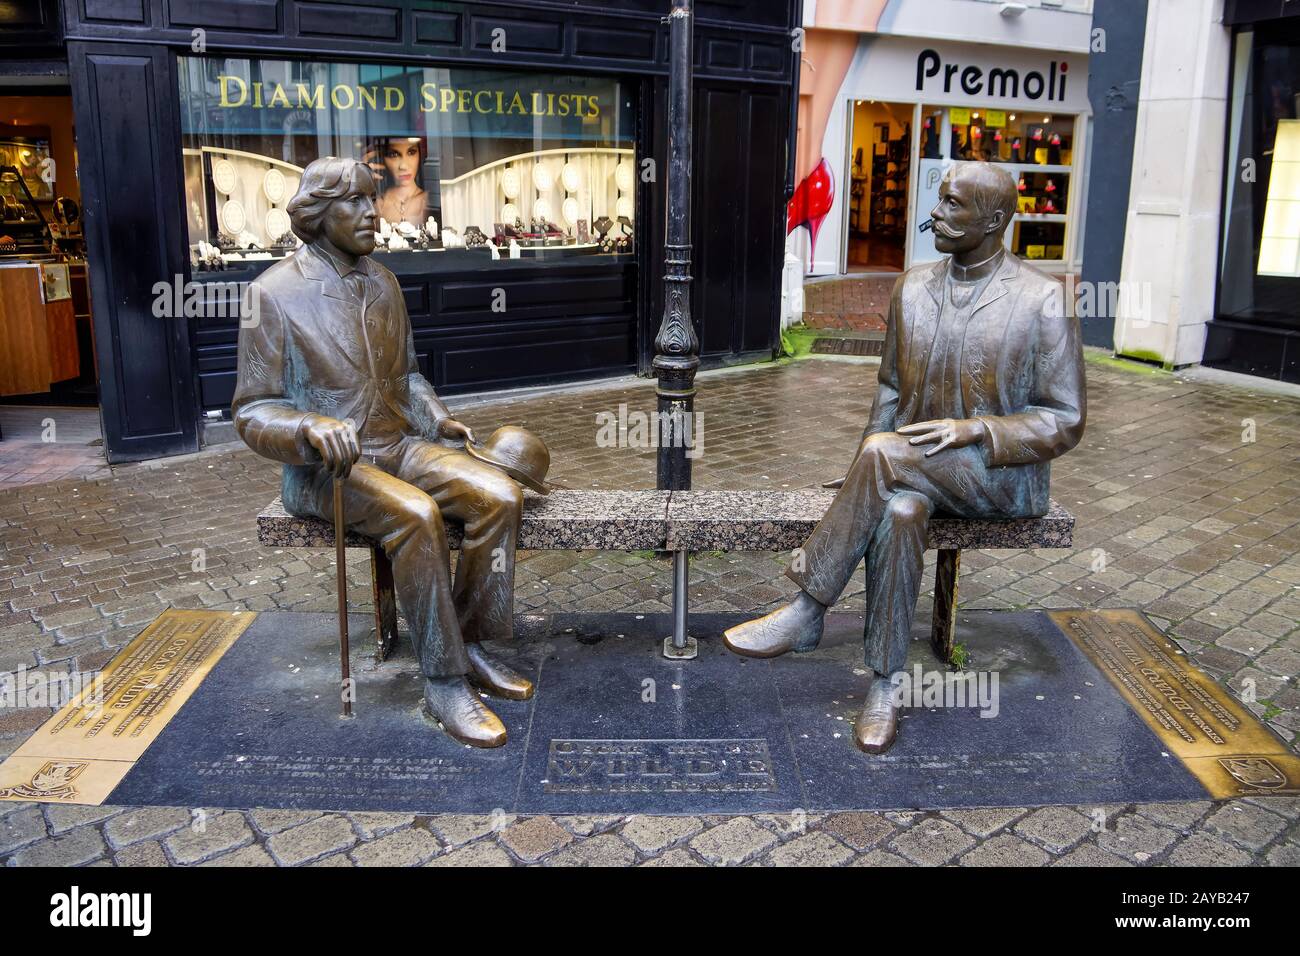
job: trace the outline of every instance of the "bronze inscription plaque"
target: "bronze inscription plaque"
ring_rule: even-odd
[[[1139,612],[1131,610],[1068,610],[1051,612],[1051,618],[1096,665],[1160,739],[1167,751],[1181,760],[1215,798],[1252,795],[1300,793],[1300,759],[1223,686],[1193,666],[1179,646],[1150,624]]]

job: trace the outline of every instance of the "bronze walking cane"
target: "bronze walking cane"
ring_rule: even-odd
[[[351,701],[347,596],[346,561],[345,555],[346,529],[344,522],[344,514],[342,490],[342,479],[335,477],[333,485],[333,502],[336,557],[340,651],[341,664],[342,714],[345,718],[352,716]]]

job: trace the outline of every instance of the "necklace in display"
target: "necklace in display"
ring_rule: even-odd
[[[423,190],[418,191],[406,197],[406,199],[398,199],[399,205],[399,210],[398,221],[405,221],[405,209],[406,205],[409,201],[425,194]]]

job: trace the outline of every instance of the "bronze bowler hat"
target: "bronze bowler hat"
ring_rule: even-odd
[[[543,495],[549,494],[551,487],[544,480],[550,465],[549,450],[541,439],[526,429],[518,426],[503,426],[494,431],[480,446],[466,441],[465,449],[473,458],[500,469],[512,478]]]

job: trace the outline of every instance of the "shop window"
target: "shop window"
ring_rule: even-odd
[[[186,57],[179,60],[184,175],[191,261],[198,271],[287,256],[298,244],[285,209],[308,162],[328,154],[366,161],[376,174],[380,253],[398,271],[461,268],[499,258],[554,262],[589,256],[612,263],[631,253],[638,179],[631,89],[617,80],[526,72],[252,59]]]
[[[1224,193],[1224,227],[1218,310],[1220,316],[1288,330],[1300,329],[1300,108],[1300,26],[1285,24],[1265,37],[1251,30],[1240,31],[1235,38],[1231,97],[1228,122],[1229,158]]]
[[[924,107],[920,155],[924,165],[945,166],[952,161],[984,161],[1004,165],[1017,182],[1019,204],[1006,238],[1012,252],[1025,259],[1061,262],[1065,257],[1076,116],[978,107]],[[920,211],[924,219],[937,198],[937,178],[930,193],[920,198]]]

